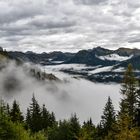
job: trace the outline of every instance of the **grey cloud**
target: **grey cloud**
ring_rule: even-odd
[[[128,43],[139,43],[140,41],[140,33],[136,34],[130,34],[128,38]]]
[[[24,36],[20,36],[16,35],[15,37],[8,37],[4,39],[10,42],[17,42],[22,39],[24,38]]]
[[[74,0],[75,3],[78,4],[91,5],[93,5],[96,4],[94,5],[99,4],[103,2],[108,1],[106,0]]]
[[[135,0],[131,1],[127,0],[129,1],[126,1],[129,8],[134,8],[135,9],[140,7],[140,1],[139,0]]]
[[[33,6],[31,5],[33,4],[27,3],[29,4],[23,3],[21,1],[21,3],[17,5],[18,4],[14,3],[10,5],[10,2],[2,2],[0,3],[1,7],[0,5],[1,10],[3,10],[3,12],[6,8],[6,12],[4,12],[0,13],[0,24],[3,24],[12,22],[16,22],[18,20],[27,18],[32,17],[36,15],[42,14],[43,12],[40,8]]]
[[[140,42],[140,38],[135,38],[137,39],[132,39],[127,42],[131,43],[135,43]]]
[[[38,28],[44,28],[42,29],[46,28],[50,29],[55,28],[63,28],[70,27],[76,25],[76,21],[68,20],[70,19],[65,18],[54,20],[55,19],[48,20],[47,17],[44,16],[43,18],[39,19],[38,18],[34,20],[32,20],[29,24],[29,25],[34,26]]]
[[[140,4],[139,0],[135,0],[132,2],[128,0],[124,1],[118,0],[114,1],[108,0],[48,0],[33,0],[35,1],[27,0],[12,0],[14,1],[6,0],[0,0],[0,45],[7,49],[18,50],[30,50],[37,51],[60,50],[71,51],[75,50],[91,48],[97,45],[108,47],[106,46],[115,47],[114,43],[118,47],[131,42],[139,40],[137,36],[130,36],[134,32],[140,32],[139,21],[139,16],[140,12],[137,5]]]

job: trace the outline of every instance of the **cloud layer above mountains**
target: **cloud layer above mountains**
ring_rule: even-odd
[[[16,50],[25,51],[30,50],[38,52],[59,50],[66,51],[76,51],[80,49],[84,49],[91,48],[97,46],[101,46],[109,48],[114,49],[118,47],[139,47],[140,43],[140,1],[136,0],[131,1],[129,0],[66,0],[0,0],[0,45],[9,50]]]

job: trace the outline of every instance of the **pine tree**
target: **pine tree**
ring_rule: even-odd
[[[112,134],[113,137],[114,135],[114,140],[119,140],[117,139],[124,140],[130,139],[133,140],[137,140],[139,136],[138,129],[134,126],[136,126],[136,123],[134,123],[135,118],[136,114],[137,102],[137,84],[136,79],[134,75],[133,68],[131,64],[129,64],[124,76],[123,82],[122,84],[121,93],[123,97],[122,97],[120,105],[120,111],[117,117],[117,121],[115,125],[114,124],[115,133]],[[109,137],[108,138],[109,140]]]
[[[0,101],[0,115],[4,115],[6,112],[6,108],[5,103],[1,98]]]
[[[27,108],[26,121],[27,127],[30,128],[31,128],[32,124],[31,119],[31,113],[29,108]]]
[[[15,122],[22,122],[24,118],[23,117],[22,112],[20,110],[19,104],[17,104],[16,100],[14,100],[11,111],[10,112],[10,116],[12,121]]]
[[[49,110],[48,112],[45,106],[46,105],[43,105],[41,113],[42,123],[42,129],[46,129],[51,125],[50,122],[51,124],[50,119],[50,115]]]
[[[134,119],[136,111],[136,103],[137,105],[136,92],[137,90],[136,79],[134,75],[133,68],[131,64],[129,64],[127,69],[124,75],[122,86],[121,91],[121,93],[123,97],[120,104],[120,113],[124,114],[124,113],[129,115],[132,119]]]
[[[49,129],[48,134],[48,140],[79,140],[80,129],[80,125],[77,116],[76,118],[76,114],[74,114],[74,116],[73,114],[69,120],[67,120],[59,121],[59,125],[54,125]]]
[[[82,140],[91,140],[96,139],[95,136],[95,127],[92,122],[92,121],[91,117],[87,122],[84,122],[82,127],[80,131],[80,134],[79,139]]]
[[[117,122],[114,127],[115,132],[111,134],[111,135],[110,139],[108,138],[108,136],[106,140],[112,140],[111,138],[113,138],[115,140],[139,140],[140,138],[139,129],[137,127],[133,126],[132,125],[133,121],[131,117],[127,114],[122,114],[118,116]]]
[[[50,127],[54,125],[56,122],[56,120],[54,112],[52,112],[49,116],[49,125]]]
[[[30,108],[27,109],[27,113],[26,120],[28,127],[34,132],[39,132],[37,131],[41,130],[41,110],[39,105],[35,98],[34,94],[32,98],[32,103],[30,104]]]
[[[73,140],[77,140],[79,136],[80,130],[80,125],[77,117],[75,113],[74,115],[72,115],[69,121],[70,121],[70,127],[72,134],[71,138],[72,137],[71,139]]]
[[[111,98],[109,97],[108,96],[108,100],[103,111],[103,115],[100,117],[102,118],[100,124],[101,129],[100,127],[101,131],[102,129],[102,136],[104,136],[108,135],[108,132],[113,130],[112,126],[115,122],[115,113]]]

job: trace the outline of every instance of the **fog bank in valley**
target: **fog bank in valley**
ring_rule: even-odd
[[[80,119],[81,122],[90,118],[91,117],[92,118],[94,123],[98,123],[108,96],[111,96],[114,105],[116,110],[120,109],[119,108],[120,92],[119,94],[120,86],[121,85],[114,84],[108,85],[102,84],[98,84],[82,79],[77,79],[73,78],[70,76],[60,72],[54,72],[58,78],[64,79],[66,79],[61,82],[49,81],[39,81],[31,76],[29,70],[30,72],[30,67],[29,65],[17,66],[14,62],[10,62],[7,66],[0,71],[0,98],[2,98],[7,102],[11,104],[15,98],[19,103],[23,112],[26,113],[26,109],[29,105],[33,94],[34,92],[35,96],[41,106],[44,103],[50,111],[53,111],[56,115],[57,120],[62,119],[69,118],[72,113],[77,113],[77,115]],[[46,68],[46,73],[47,71],[47,66]]]

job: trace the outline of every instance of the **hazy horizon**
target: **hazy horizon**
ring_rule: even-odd
[[[41,51],[29,50],[31,49],[27,50],[20,50],[20,51],[17,49],[7,49],[2,46],[1,45],[0,47],[4,48],[3,49],[3,50],[10,51],[14,51],[26,53],[27,52],[31,52],[29,51],[36,53],[47,53],[56,52],[60,52],[58,51],[65,53],[77,53],[82,50],[94,49],[95,48],[99,47],[110,50],[116,50],[120,48],[124,48],[135,49],[140,49],[140,48],[136,47],[124,47],[112,48],[108,48],[100,46],[96,46],[91,48],[86,48],[88,49],[84,48],[86,49],[73,50],[73,51],[68,50],[70,51],[66,50],[59,50],[55,49],[57,50],[51,50]]]

